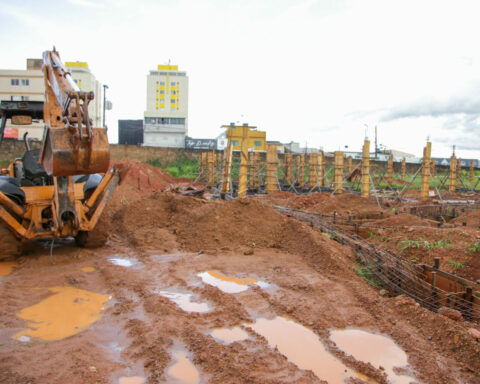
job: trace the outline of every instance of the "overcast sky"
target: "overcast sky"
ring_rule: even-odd
[[[2,38],[0,69],[24,69],[26,57],[41,57],[41,52],[55,45],[64,61],[86,61],[99,81],[109,85],[107,96],[113,103],[113,110],[106,113],[111,142],[117,140],[117,119],[142,119],[146,106],[146,75],[159,64],[171,62],[189,75],[189,136],[211,138],[220,134],[220,125],[235,121],[245,122],[267,131],[267,140],[295,141],[329,151],[345,148],[360,150],[366,132],[373,144],[374,126],[378,126],[380,144],[420,156],[427,137],[432,139],[434,156],[450,156],[452,144],[457,144],[457,154],[463,158],[480,158],[480,22],[480,1],[409,1],[245,0],[241,1],[201,0],[160,1],[148,0],[69,0],[62,1],[0,0],[0,31]]]

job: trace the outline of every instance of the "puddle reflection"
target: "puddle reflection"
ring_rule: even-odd
[[[347,329],[345,330],[335,330],[331,332],[331,340],[335,342],[338,347],[346,353],[352,356],[357,360],[372,364],[375,368],[384,367],[389,379],[392,384],[409,384],[416,379],[406,375],[399,375],[394,372],[393,367],[408,367],[407,355],[393,340],[388,337],[357,329]]]
[[[209,311],[210,307],[208,303],[202,302],[192,302],[191,300],[192,294],[186,293],[173,292],[165,291],[158,291],[160,295],[169,299],[176,304],[183,310],[187,312],[205,313]]]
[[[256,285],[262,288],[266,288],[270,285],[264,281],[260,281],[253,278],[238,278],[226,276],[214,271],[210,271],[199,273],[197,276],[201,277],[204,283],[214,286],[227,293],[237,293],[245,291],[249,288],[250,285]]]
[[[173,356],[177,362],[168,369],[167,374],[185,384],[195,384],[199,383],[200,378],[198,370],[196,368],[188,358],[186,352],[182,351],[173,352]]]

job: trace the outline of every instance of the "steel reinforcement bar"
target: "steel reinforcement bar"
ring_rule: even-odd
[[[352,248],[361,261],[378,280],[389,290],[395,294],[404,294],[414,299],[421,305],[435,312],[441,307],[448,307],[461,312],[465,320],[480,322],[480,285],[476,283],[448,273],[439,269],[439,265],[437,261],[434,267],[430,266],[415,264],[388,250],[378,247],[374,244],[369,242],[352,232],[344,230],[321,215],[315,213],[276,206],[274,208],[280,213],[307,223],[323,232],[328,234],[335,240]]]

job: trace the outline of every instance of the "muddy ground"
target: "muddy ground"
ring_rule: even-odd
[[[353,376],[345,382],[356,383],[368,382],[387,383],[385,369],[357,360],[343,352],[330,338],[330,331],[356,328],[388,336],[408,355],[408,365],[398,370],[413,379],[399,382],[434,383],[480,383],[480,341],[473,336],[471,328],[480,329],[476,325],[452,320],[424,309],[404,296],[392,297],[373,287],[355,273],[356,259],[351,249],[341,245],[303,223],[280,215],[270,207],[271,200],[244,199],[231,202],[207,201],[190,197],[182,197],[169,192],[171,180],[161,183],[149,167],[137,165],[135,176],[130,175],[117,190],[108,208],[111,227],[107,245],[98,249],[79,249],[69,240],[58,242],[53,249],[51,259],[49,244],[41,244],[21,258],[11,273],[0,277],[0,383],[142,383],[225,383],[321,383],[323,376],[292,362],[291,357],[252,328],[259,319],[272,319],[281,316],[307,328]],[[71,336],[49,341],[32,336],[19,340],[18,333],[37,326],[20,317],[23,310],[53,296],[52,287],[69,287],[105,295],[105,307],[90,325],[74,329]],[[228,277],[256,279],[237,283],[244,288],[241,292],[228,293],[203,281],[199,274],[210,270]],[[201,313],[188,312],[161,294],[166,291],[173,293],[191,293],[191,301],[208,304],[209,311]],[[213,329],[237,327],[247,332],[247,339],[228,344],[212,337]],[[173,375],[178,353],[183,353],[187,362],[179,379]],[[393,240],[381,241],[381,236],[396,237],[391,233],[374,235],[374,242],[396,244]],[[48,314],[54,318],[63,316],[61,309],[47,308]],[[354,209],[361,213],[369,208],[339,205],[339,210]],[[477,235],[476,228],[467,229],[468,243]],[[330,209],[331,200],[321,197],[325,210]],[[76,298],[73,305],[88,304]],[[422,236],[430,238],[435,234],[419,232]],[[292,334],[291,343],[301,342]],[[257,280],[268,284],[253,284]]]

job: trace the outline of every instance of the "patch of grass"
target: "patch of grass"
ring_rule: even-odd
[[[376,288],[380,288],[382,287],[382,283],[378,279],[372,272],[370,268],[366,265],[359,263],[358,263],[354,265],[354,270],[357,275],[358,276],[364,280],[370,285]]]
[[[447,263],[453,267],[455,272],[459,269],[461,269],[465,268],[465,262],[458,262],[451,260],[447,260]]]
[[[323,235],[328,238],[331,239],[333,237],[330,233],[322,232],[322,236]]]
[[[470,252],[474,253],[479,252],[480,252],[480,243],[476,242],[477,243],[474,243],[472,247],[469,248]]]
[[[194,179],[197,177],[199,170],[199,164],[198,160],[186,160],[183,156],[179,156],[174,162],[168,164],[164,169],[168,171],[171,175],[177,178],[183,178]],[[147,160],[147,163],[155,167],[159,168],[163,168],[160,159],[156,158]]]
[[[381,242],[384,242],[388,240],[388,237],[386,236],[381,236],[380,239]]]
[[[0,165],[1,167],[5,167],[9,165],[11,163],[8,161],[0,161]]]
[[[401,253],[406,250],[415,249],[424,249],[430,251],[436,248],[442,248],[453,247],[453,244],[447,239],[442,239],[435,242],[430,242],[427,240],[421,238],[418,240],[404,240],[400,241],[399,246],[400,244],[399,251]]]

